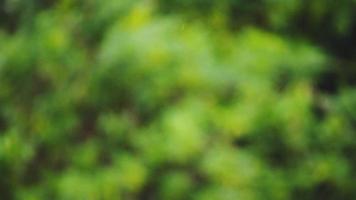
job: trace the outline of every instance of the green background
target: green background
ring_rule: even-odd
[[[35,200],[41,199],[89,200],[124,199],[160,199],[229,200],[328,199],[343,200],[356,199],[356,88],[356,59],[356,0],[172,0],[2,0],[0,4],[0,199],[8,200],[17,199]]]

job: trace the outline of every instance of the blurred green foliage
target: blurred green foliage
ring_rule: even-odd
[[[354,46],[356,35],[355,1],[238,0],[148,0],[144,1],[116,0],[59,0],[6,0],[0,2],[0,199],[62,199],[66,200],[79,199],[186,199],[205,200],[352,199],[356,198],[355,174],[356,164],[356,104]]]

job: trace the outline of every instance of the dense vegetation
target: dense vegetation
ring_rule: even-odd
[[[126,0],[25,0],[0,0],[0,199],[65,199],[171,199],[217,200],[352,199],[356,198],[355,172],[356,168],[356,97],[355,80],[356,0],[329,1],[325,0],[153,0],[140,1]]]

